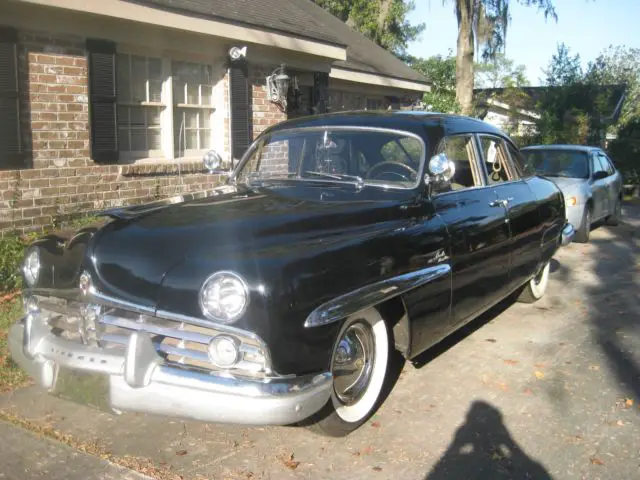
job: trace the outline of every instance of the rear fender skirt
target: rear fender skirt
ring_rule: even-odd
[[[397,296],[424,285],[441,277],[450,274],[452,267],[448,264],[437,265],[392,277],[367,285],[335,298],[319,306],[308,315],[304,324],[305,327],[314,327],[333,323],[365,309],[379,304]]]

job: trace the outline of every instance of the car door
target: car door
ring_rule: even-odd
[[[487,175],[487,181],[506,210],[507,215],[506,219],[510,232],[509,263],[510,267],[509,280],[500,294],[505,296],[524,283],[533,275],[538,267],[540,258],[540,246],[537,240],[539,236],[538,228],[539,220],[535,196],[527,184],[521,177],[521,173],[517,165],[524,165],[524,160],[519,157],[520,153],[512,143],[501,137],[483,134],[478,136],[482,157],[482,163]]]
[[[601,166],[606,171],[608,175],[605,179],[605,184],[607,204],[607,208],[604,213],[604,215],[610,215],[614,213],[615,207],[618,199],[619,187],[615,170],[610,160],[603,151],[599,151],[598,155]]]
[[[509,247],[510,235],[506,212],[493,189],[487,183],[479,162],[479,153],[473,134],[447,136],[439,144],[436,153],[444,152],[455,165],[455,173],[450,183],[445,186],[434,186],[432,193],[432,201],[438,214],[446,224],[450,239],[450,251],[452,270],[452,304],[451,319],[454,327],[466,322],[494,301],[506,287],[509,277]]]
[[[597,178],[604,171],[597,152],[593,151],[590,156],[591,172],[590,182],[592,195],[592,220],[596,220],[605,215],[606,209],[608,204],[607,195],[606,178]]]

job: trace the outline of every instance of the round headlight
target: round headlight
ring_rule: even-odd
[[[213,364],[221,368],[229,368],[236,364],[239,358],[239,352],[238,343],[231,337],[223,335],[219,335],[211,341],[208,347],[208,354],[210,359]]]
[[[235,273],[229,272],[217,272],[206,280],[203,285],[200,292],[200,306],[204,315],[208,318],[226,323],[232,322],[238,319],[244,312],[247,306],[249,300],[248,289],[243,279]]]
[[[24,276],[28,286],[31,287],[36,283],[39,277],[41,265],[40,260],[40,255],[38,247],[34,247],[29,250],[25,256],[23,264],[23,270]]]

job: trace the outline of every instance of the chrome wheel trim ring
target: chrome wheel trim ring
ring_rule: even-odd
[[[358,320],[347,327],[339,340],[332,359],[331,369],[334,377],[334,391],[337,398],[343,405],[348,406],[357,403],[366,391],[369,385],[375,359],[375,346],[373,329],[366,321]]]

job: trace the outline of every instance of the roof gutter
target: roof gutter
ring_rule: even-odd
[[[345,47],[332,44],[319,42],[253,27],[241,26],[214,20],[200,18],[162,10],[121,0],[13,0],[19,2],[57,8],[61,8],[78,12],[105,16],[174,29],[182,30],[207,35],[228,38],[234,41],[258,44],[324,57],[334,60],[346,60],[347,53]]]
[[[427,92],[431,91],[431,87],[427,84],[380,75],[371,73],[340,68],[334,66],[331,69],[329,76],[335,79],[367,84],[406,90],[410,90],[418,92]]]

